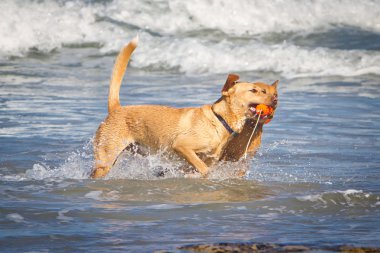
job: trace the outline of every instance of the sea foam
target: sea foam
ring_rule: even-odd
[[[285,43],[278,45],[267,45],[261,42],[253,42],[245,44],[236,44],[232,42],[224,41],[208,45],[204,42],[192,38],[184,39],[180,42],[176,40],[170,41],[154,38],[149,35],[144,35],[142,38],[141,48],[136,52],[132,66],[139,68],[148,68],[156,70],[169,69],[177,69],[182,72],[192,74],[213,72],[211,73],[224,73],[232,71],[253,71],[276,72],[290,78],[298,77],[313,76],[339,75],[346,76],[354,76],[366,74],[376,74],[380,72],[380,52],[370,52],[363,50],[342,50],[323,48],[315,48],[311,49]],[[147,48],[157,48],[150,50]]]
[[[7,219],[17,223],[20,223],[25,222],[24,219],[24,217],[17,213],[13,213],[6,215],[6,217]]]
[[[297,200],[303,202],[314,202],[315,204],[314,206],[319,208],[321,207],[326,208],[329,206],[337,206],[337,205],[349,207],[355,207],[359,206],[370,208],[377,208],[377,202],[380,198],[380,196],[376,194],[372,193],[366,193],[361,190],[351,189],[341,191],[331,191],[318,194],[314,194],[296,197]]]
[[[308,2],[296,0],[270,2],[244,0],[232,1],[178,1],[143,2],[134,0],[124,1],[119,0],[109,1],[57,1],[5,0],[0,2],[0,13],[2,20],[0,27],[0,58],[12,56],[26,57],[31,50],[47,53],[69,46],[94,47],[99,56],[116,52],[131,38],[140,32],[141,36],[141,46],[133,57],[132,66],[152,70],[177,70],[186,74],[223,73],[233,71],[266,71],[278,73],[285,77],[333,75],[350,76],[379,73],[380,52],[376,51],[368,52],[364,50],[343,50],[326,48],[299,46],[286,39],[295,35],[302,36],[319,33],[340,27],[348,27],[376,34],[380,34],[380,5],[370,0],[353,1],[323,0]],[[275,38],[282,37],[276,42],[265,39],[268,35]],[[285,37],[280,34],[290,34]]]

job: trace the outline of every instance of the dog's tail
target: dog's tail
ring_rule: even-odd
[[[134,50],[138,44],[138,36],[137,36],[129,42],[128,45],[124,46],[117,56],[113,69],[111,78],[110,83],[108,101],[108,112],[110,113],[120,106],[119,92],[123,77],[127,68],[128,63],[132,54]]]

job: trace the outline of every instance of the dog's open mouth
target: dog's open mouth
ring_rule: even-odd
[[[258,104],[257,104],[251,103],[253,104],[249,104],[248,108],[250,113],[252,114],[252,116],[256,115],[256,108]]]
[[[250,103],[248,107],[249,117],[255,118],[256,117],[260,115],[260,118],[263,119],[271,119],[273,116],[273,111],[275,110],[275,106],[267,106],[263,104]]]

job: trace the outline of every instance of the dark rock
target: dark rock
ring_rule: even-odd
[[[192,245],[182,246],[177,249],[182,250],[197,252],[212,253],[238,253],[242,252],[249,253],[277,253],[300,252],[313,252],[317,251],[331,252],[354,253],[380,253],[380,248],[364,247],[359,247],[349,246],[345,245],[332,247],[296,245],[273,244],[265,243],[219,243],[215,244],[208,244]]]

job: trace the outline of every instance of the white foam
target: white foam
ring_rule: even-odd
[[[348,189],[349,190],[341,191],[336,191],[346,196],[358,194],[363,194],[363,191],[362,190]],[[363,195],[367,197],[370,195],[368,194]]]
[[[71,211],[71,209],[64,209],[58,212],[58,214],[57,219],[63,222],[68,222],[74,220],[74,218],[64,215]]]
[[[348,189],[349,190],[341,191],[337,191],[341,194],[342,194],[347,203],[352,206],[353,205],[352,200],[352,198],[358,197],[362,199],[367,199],[369,198],[369,194],[363,194],[363,192],[362,190]]]
[[[151,205],[145,208],[147,208],[157,210],[169,210],[173,209],[182,208],[182,206],[170,204],[158,204],[154,205]]]
[[[93,199],[97,200],[101,200],[101,197],[100,197],[103,193],[103,191],[91,191],[88,193],[84,195],[86,196],[84,197]]]
[[[138,68],[167,69],[176,69],[188,74],[211,73],[224,73],[236,70],[241,71],[266,71],[277,72],[286,77],[333,75],[352,76],[366,74],[378,74],[380,70],[380,55],[377,51],[369,52],[358,50],[336,50],[324,48],[306,48],[285,44],[268,45],[260,36],[266,33],[292,32],[300,34],[318,32],[338,26],[348,26],[380,33],[380,5],[370,0],[353,1],[325,0],[301,2],[297,0],[271,2],[246,0],[228,1],[179,1],[143,2],[135,0],[124,1],[118,0],[95,4],[87,1],[40,1],[2,0],[0,4],[0,15],[2,19],[0,26],[0,57],[13,55],[22,56],[34,48],[40,51],[48,52],[68,44],[82,45],[88,43],[96,43],[100,48],[101,53],[117,52],[131,38],[140,32],[141,36],[140,46],[133,57],[132,65]],[[157,33],[161,36],[152,35]]]
[[[145,29],[166,34],[173,34],[189,32],[196,30],[218,30],[230,35],[241,36],[272,32],[283,32],[306,31],[327,28],[338,25],[342,25],[360,27],[366,30],[380,31],[380,24],[379,20],[380,6],[373,1],[367,0],[356,1],[352,0],[343,1],[335,0],[303,1],[296,0],[280,1],[242,0],[231,1],[227,0],[211,1],[196,0],[192,1],[170,0],[172,1],[149,2],[116,0],[107,6],[103,13],[108,16],[121,22],[126,22]]]
[[[28,179],[22,174],[16,174],[14,175],[0,175],[0,181],[24,181]]]
[[[10,220],[17,223],[20,223],[24,222],[24,217],[17,213],[12,213],[7,215],[6,214],[6,219]]]
[[[30,48],[35,48],[41,51],[47,52],[60,47],[64,44],[74,43],[95,42],[103,43],[102,36],[110,36],[113,32],[110,25],[95,21],[96,17],[96,8],[91,7],[77,1],[63,4],[59,4],[53,1],[20,1],[6,0],[0,2],[0,15],[4,21],[0,23],[0,47],[2,54],[15,55],[24,55]]]
[[[270,219],[268,220],[276,219],[279,215],[280,214],[276,213],[269,212],[269,213],[258,215],[257,217],[264,219]]]
[[[376,203],[379,197],[379,196],[372,193],[365,193],[361,190],[350,189],[342,191],[339,190],[335,191],[330,191],[317,194],[314,194],[296,197],[297,200],[304,202],[313,202],[313,208],[326,208],[330,206],[345,206],[349,208],[356,206],[372,208],[376,207]]]
[[[306,201],[317,202],[319,201],[325,204],[327,204],[327,203],[322,197],[324,196],[321,194],[317,194],[313,195],[309,195],[297,197],[298,200],[302,201]]]
[[[119,199],[119,192],[117,191],[113,191],[105,192],[98,190],[94,191],[91,191],[86,194],[85,195],[86,198],[95,199],[93,200],[107,201],[111,201]]]
[[[309,195],[297,197],[298,200],[303,201],[310,201],[315,202],[320,201],[324,203],[328,203],[323,199],[323,197],[327,197],[329,195],[339,195],[344,197],[348,202],[352,200],[348,197],[351,196],[357,196],[365,198],[368,198],[372,195],[369,193],[364,194],[362,190],[348,189],[349,190],[341,191],[332,191],[319,194]]]
[[[348,76],[354,76],[366,74],[376,74],[380,72],[380,52],[370,52],[363,50],[342,50],[323,48],[310,49],[284,43],[279,45],[267,45],[260,42],[254,42],[243,44],[234,44],[233,42],[223,41],[212,44],[192,38],[168,41],[165,39],[158,39],[145,33],[142,37],[139,50],[136,51],[132,65],[138,68],[149,68],[158,70],[167,69],[177,69],[182,72],[190,74],[207,73],[227,73],[235,70],[242,71],[261,71],[276,72],[286,77],[291,78],[295,77],[337,75]]]

